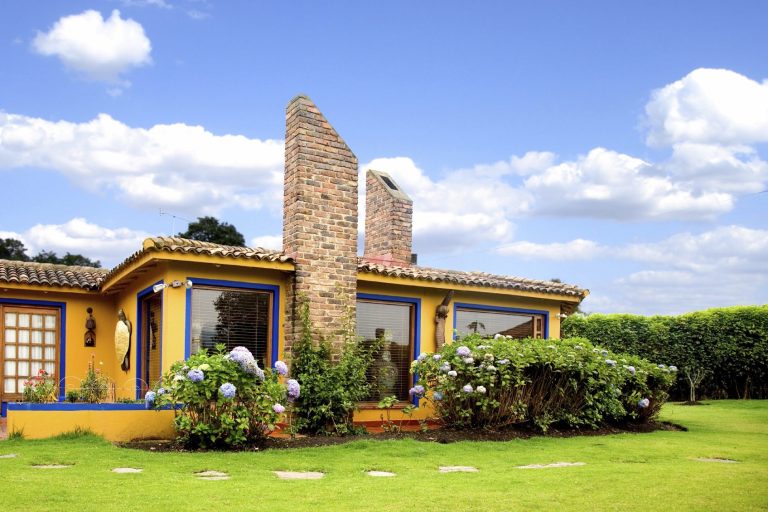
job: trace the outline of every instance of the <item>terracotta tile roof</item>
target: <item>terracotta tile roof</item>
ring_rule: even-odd
[[[96,290],[107,273],[108,269],[88,267],[58,265],[54,264],[4,260],[0,260],[0,283],[4,282],[9,283],[76,288],[88,290]]]
[[[586,297],[588,291],[573,285],[548,281],[543,281],[510,276],[495,275],[481,272],[469,272],[437,269],[417,266],[409,267],[402,267],[387,265],[360,260],[358,266],[359,271],[395,277],[436,282],[493,288],[512,289],[517,290],[564,295],[578,297]]]
[[[288,263],[294,261],[282,252],[258,248],[235,247],[174,237],[154,237],[145,240],[142,249],[130,256],[111,270],[87,267],[77,267],[16,261],[0,260],[0,282],[34,284],[44,286],[55,286],[97,290],[101,284],[147,253],[164,251],[186,254],[192,254]],[[585,297],[588,291],[573,285],[508,276],[495,275],[481,272],[469,272],[437,269],[417,266],[407,267],[381,264],[359,259],[358,266],[359,272],[416,280],[492,288],[510,289],[579,297]]]
[[[107,280],[144,255],[151,252],[172,252],[186,254],[194,254],[229,258],[288,263],[294,261],[281,252],[267,249],[230,246],[176,237],[155,237],[145,239],[142,249],[133,254],[108,272],[104,279]]]

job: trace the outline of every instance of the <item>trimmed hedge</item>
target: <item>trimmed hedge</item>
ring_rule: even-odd
[[[704,368],[708,373],[698,388],[701,395],[713,398],[768,398],[768,305],[719,308],[676,316],[645,316],[622,314],[593,314],[586,317],[575,315],[565,319],[563,326],[563,337],[583,337],[614,350],[631,353],[655,361],[663,361],[681,368]],[[688,385],[682,370],[671,393],[675,398],[687,399]]]

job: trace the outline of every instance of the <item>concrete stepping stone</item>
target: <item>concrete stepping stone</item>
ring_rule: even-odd
[[[723,458],[695,458],[694,460],[701,462],[716,463],[739,463],[739,461],[731,459]]]
[[[320,479],[324,477],[324,473],[318,472],[305,472],[283,471],[274,471],[274,473],[279,479],[292,480],[315,480]]]
[[[543,464],[535,464],[520,466],[516,466],[516,468],[521,469],[534,469],[553,468],[566,467],[579,466],[583,466],[587,464],[583,462],[555,462],[557,463]]]
[[[370,471],[366,472],[367,475],[373,477],[395,477],[396,475],[395,473],[384,471]]]
[[[222,480],[230,480],[230,475],[224,472],[209,470],[207,471],[201,471],[194,474],[201,480],[215,481]]]
[[[121,467],[119,468],[113,468],[111,471],[114,473],[125,474],[140,473],[144,470],[140,468]]]
[[[4,455],[0,455],[0,459],[6,459],[15,458],[19,455],[15,454],[2,454]]]
[[[33,468],[42,469],[60,469],[69,468],[73,466],[74,465],[60,464],[39,464],[37,465],[32,465]]]
[[[439,466],[439,472],[442,473],[467,472],[470,473],[479,472],[478,468],[471,466]]]

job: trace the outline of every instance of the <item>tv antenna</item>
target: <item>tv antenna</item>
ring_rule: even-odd
[[[160,209],[159,210],[159,214],[162,216],[167,216],[171,217],[172,223],[172,228],[170,236],[175,236],[176,231],[175,226],[176,219],[182,220],[188,223],[192,221],[191,220]]]

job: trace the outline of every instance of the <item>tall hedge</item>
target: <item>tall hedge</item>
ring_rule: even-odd
[[[653,361],[664,361],[682,368],[698,367],[707,370],[707,375],[699,387],[699,394],[713,398],[768,398],[768,305],[758,306],[741,306],[713,309],[676,316],[644,316],[624,314],[593,314],[585,317],[576,315],[567,318],[563,324],[563,337],[583,337],[616,351],[628,352]],[[681,398],[686,396],[688,386],[684,374],[680,372],[676,386],[672,391],[674,397]]]

